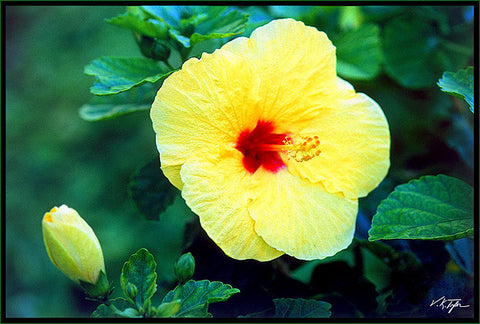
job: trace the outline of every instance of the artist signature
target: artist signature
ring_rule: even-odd
[[[459,307],[461,308],[470,307],[470,305],[462,305],[461,303],[461,299],[457,299],[451,298],[447,299],[444,295],[442,297],[436,300],[432,300],[431,304],[430,302],[430,307],[437,306],[435,307],[439,307],[443,310],[447,310],[449,314],[450,313],[451,313],[454,308]]]

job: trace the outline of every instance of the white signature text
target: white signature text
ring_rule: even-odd
[[[447,299],[444,295],[442,297],[436,300],[432,300],[431,304],[430,302],[430,307],[437,306],[435,307],[439,307],[443,310],[447,310],[449,314],[450,313],[451,313],[454,308],[459,307],[461,308],[470,307],[470,305],[462,305],[461,303],[461,299],[457,299],[451,298]]]

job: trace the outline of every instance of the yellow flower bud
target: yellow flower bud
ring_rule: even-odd
[[[96,284],[101,270],[105,273],[105,268],[103,255],[100,244],[92,229],[80,216],[75,210],[64,205],[58,207],[54,207],[44,215],[42,222],[43,237],[47,252],[53,264],[72,280],[78,283],[81,281],[93,284]]]

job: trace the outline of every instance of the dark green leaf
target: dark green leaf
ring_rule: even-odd
[[[384,43],[385,65],[387,74],[405,87],[412,88],[420,88],[433,86],[436,82],[441,74],[446,70],[459,69],[473,54],[473,48],[467,45],[461,44],[464,40],[456,38],[454,41],[441,38],[434,22],[418,15],[404,15],[387,22],[384,31]]]
[[[158,158],[147,164],[134,174],[129,185],[129,191],[134,202],[141,213],[149,220],[158,220],[161,213],[169,206],[173,203],[178,191],[163,174],[160,168],[160,163]]]
[[[111,307],[104,304],[100,304],[97,308],[91,315],[92,318],[119,318],[124,317],[122,314],[123,311],[131,307],[130,302],[123,298],[117,298],[110,300]]]
[[[447,250],[460,268],[464,270],[468,274],[472,277],[474,276],[474,255],[475,251],[474,246],[474,241],[469,238],[464,238],[462,239],[454,240],[450,242],[445,246]]]
[[[443,175],[436,176],[424,176],[417,180],[413,180],[406,184],[399,185],[387,198],[380,203],[372,221],[372,226],[369,232],[369,241],[384,239],[455,239],[469,236],[473,234],[473,187],[458,179]]]
[[[273,301],[275,305],[275,318],[329,318],[331,314],[330,310],[331,306],[329,303],[321,301],[301,299],[282,298],[280,299],[274,299]]]
[[[364,276],[374,284],[378,292],[382,291],[391,284],[392,276],[392,271],[401,271],[406,268],[412,271],[421,267],[420,261],[416,258],[414,254],[408,251],[406,252],[398,252],[388,245],[381,242],[375,242],[364,240],[358,240],[357,242],[362,249],[364,269],[363,270]]]
[[[393,249],[385,245],[381,246],[381,250],[388,248],[392,251],[386,255],[382,251],[378,253],[375,248],[370,247],[366,249],[362,249],[362,255],[364,268],[363,269],[363,273],[364,277],[370,281],[374,285],[377,292],[382,292],[385,288],[389,286],[391,281],[391,269],[388,264],[394,259],[394,253]],[[366,242],[374,244],[377,243],[382,244],[381,242]]]
[[[132,255],[124,265],[121,272],[120,282],[122,290],[129,300],[139,308],[141,308],[146,301],[151,298],[156,291],[157,287],[156,283],[157,275],[155,271],[156,265],[154,258],[144,247]],[[133,299],[129,294],[131,284],[136,287],[137,294]]]
[[[210,303],[224,301],[228,299],[232,295],[240,292],[239,290],[229,285],[217,281],[211,282],[208,280],[197,281],[191,280],[183,285],[177,286],[174,290],[169,292],[163,299],[162,303],[169,302],[179,299],[181,300],[181,305],[179,310],[174,317],[212,317],[208,312],[208,306]]]
[[[141,110],[149,110],[154,100],[158,87],[151,84],[145,84],[145,85],[133,88],[129,90],[116,95],[108,96],[95,96],[89,103],[82,106],[79,111],[81,118],[88,121],[97,121],[107,119],[115,118],[119,116]]]
[[[384,30],[385,58],[386,72],[404,86],[414,88],[418,88],[428,86],[433,83],[438,73],[438,69],[434,71],[431,58],[437,46],[438,39],[435,34],[435,30],[427,21],[415,19],[395,18],[387,23]]]
[[[441,90],[449,94],[459,98],[463,99],[467,102],[472,113],[474,112],[474,98],[473,87],[474,83],[473,74],[473,68],[474,67],[470,66],[464,70],[460,70],[455,73],[451,72],[444,72],[442,78],[438,80],[437,84]]]
[[[348,79],[369,80],[374,78],[380,72],[381,64],[383,59],[380,42],[380,31],[377,25],[370,24],[359,27],[361,28],[351,31],[343,32],[339,38],[333,41],[337,49],[337,70],[340,75]]]
[[[133,87],[141,85],[147,82],[154,83],[167,77],[172,71],[163,63],[144,58],[127,58],[103,57],[94,61],[85,67],[85,73],[96,77],[97,81],[91,89],[92,93],[98,95],[110,95],[119,93],[130,89]]]
[[[442,136],[449,147],[453,148],[459,155],[468,166],[473,169],[474,165],[474,149],[475,145],[474,140],[474,131],[473,126],[463,115],[452,114],[450,117],[450,127],[443,132]]]
[[[362,6],[361,8],[362,12],[368,20],[384,20],[391,17],[396,16],[405,11],[409,8],[405,6],[386,5],[388,6]]]
[[[361,248],[363,268],[363,276],[375,285],[375,289],[378,293],[377,300],[378,306],[376,310],[376,314],[381,317],[390,315],[389,310],[393,307],[406,301],[413,302],[418,301],[428,288],[431,280],[426,279],[436,276],[432,271],[426,272],[421,261],[416,255],[409,250],[397,251],[390,246],[382,242],[372,242],[365,240],[356,241]],[[428,261],[433,263],[432,259],[438,261],[438,255],[434,252],[430,252],[427,257]],[[440,269],[443,267],[439,263],[435,263]],[[427,243],[441,243],[431,241]]]
[[[274,312],[271,308],[263,311],[249,314],[244,316],[239,316],[242,318],[329,318],[331,315],[330,309],[332,305],[326,302],[309,299],[304,299],[300,298],[296,299],[288,298],[273,299],[274,307]]]
[[[148,19],[144,20],[140,16],[135,14],[132,12],[127,12],[127,13],[108,19],[107,22],[114,25],[128,29],[133,31],[153,38],[157,38],[164,39],[167,35],[167,27],[165,23],[154,19]]]

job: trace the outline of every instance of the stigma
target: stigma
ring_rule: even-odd
[[[321,154],[320,145],[320,141],[318,136],[307,136],[294,134],[276,133],[274,125],[270,122],[263,121],[259,121],[253,130],[246,130],[242,132],[238,138],[236,148],[244,154],[243,162],[244,166],[250,173],[254,173],[260,166],[271,172],[276,172],[285,167],[285,163],[281,157],[281,153],[285,154],[288,159],[292,159],[298,162],[308,161]]]

